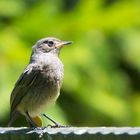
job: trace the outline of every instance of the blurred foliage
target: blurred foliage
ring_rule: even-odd
[[[140,1],[138,0],[56,0],[1,0],[0,3],[0,80],[0,126],[6,126],[9,116],[9,102],[10,94],[15,83],[24,68],[28,63],[31,51],[31,47],[38,39],[48,36],[54,36],[64,40],[70,40],[74,41],[74,44],[63,49],[60,56],[65,66],[65,76],[61,94],[55,106],[45,112],[50,116],[62,124],[67,124],[77,126],[129,126],[136,126],[140,125],[140,72]],[[25,125],[24,118],[21,118],[14,124],[18,126]],[[46,119],[44,119],[44,124],[47,125]]]

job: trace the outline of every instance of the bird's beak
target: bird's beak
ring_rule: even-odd
[[[64,45],[68,45],[74,43],[71,41],[63,41],[62,44]]]
[[[57,48],[61,48],[65,45],[68,45],[74,43],[71,41],[61,41],[57,46]]]

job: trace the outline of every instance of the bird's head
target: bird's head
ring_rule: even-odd
[[[35,52],[48,53],[52,53],[59,54],[59,53],[61,49],[64,45],[67,45],[73,43],[70,41],[63,41],[53,37],[49,37],[41,39],[32,47],[34,53]]]

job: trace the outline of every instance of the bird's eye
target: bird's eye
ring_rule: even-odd
[[[51,47],[55,44],[54,43],[53,41],[48,41],[48,46]]]
[[[46,44],[50,47],[51,47],[55,44],[54,43],[53,41],[47,41],[49,40],[42,42]]]

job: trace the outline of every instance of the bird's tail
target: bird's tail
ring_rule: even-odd
[[[10,127],[15,120],[16,120],[19,115],[19,113],[20,112],[16,111],[12,113],[11,112],[10,119],[7,126]]]

